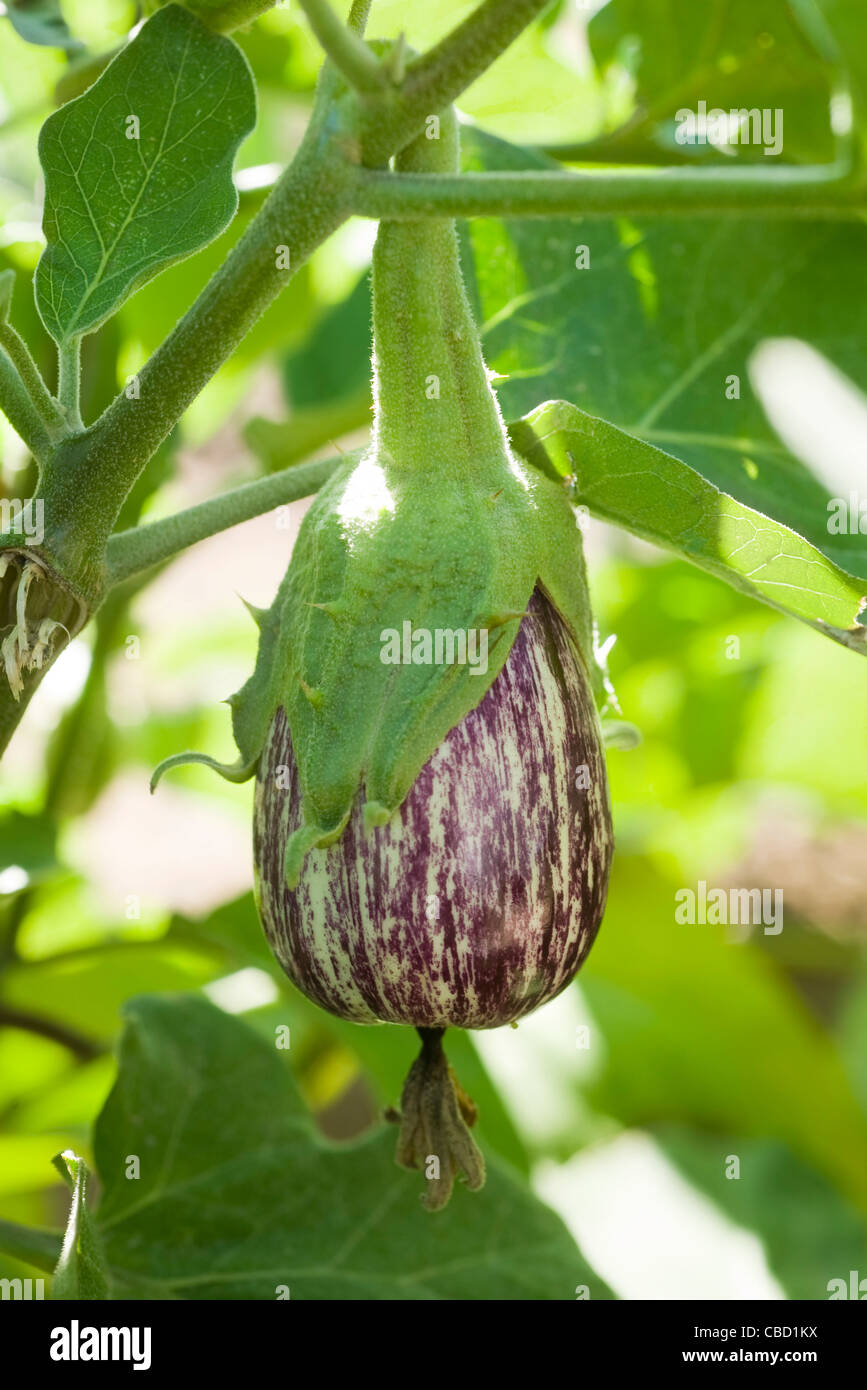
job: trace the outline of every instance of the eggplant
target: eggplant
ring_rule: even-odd
[[[504,666],[479,704],[450,731],[423,768],[397,811],[385,825],[366,828],[360,796],[338,841],[308,851],[294,888],[285,875],[287,844],[303,823],[303,797],[286,714],[277,709],[259,764],[253,820],[257,907],[272,951],[297,988],[323,1008],[355,1023],[391,1022],[417,1027],[423,1045],[403,1087],[400,1110],[386,1113],[400,1128],[396,1159],[404,1167],[423,1170],[428,1180],[423,1202],[432,1212],[446,1205],[459,1173],[471,1190],[484,1184],[484,1159],[470,1132],[477,1112],[455,1077],[441,1047],[447,1026],[483,1029],[514,1022],[560,993],[571,982],[594,941],[605,906],[613,839],[603,744],[591,683],[567,626],[549,598],[536,589]]]
[[[301,789],[285,712],[278,709],[260,761],[254,820],[254,852],[258,906],[269,943],[284,970],[303,993],[329,1012],[357,1023],[391,1022],[422,1028],[492,1028],[513,1022],[556,996],[572,980],[591,946],[603,915],[613,840],[602,740],[590,683],[566,625],[550,601],[536,590],[504,667],[484,697],[444,739],[389,822],[366,832],[359,799],[338,842],[308,852],[296,888],[289,888],[283,870],[287,841],[303,822]]]

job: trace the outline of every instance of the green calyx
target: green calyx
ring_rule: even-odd
[[[540,583],[569,624],[600,696],[579,528],[564,486],[517,460],[511,450],[485,365],[462,280],[455,224],[445,221],[381,224],[373,259],[375,425],[370,449],[361,457],[349,457],[315,499],[302,525],[287,574],[270,611],[257,617],[262,634],[255,673],[231,703],[240,765],[256,762],[278,707],[286,711],[302,788],[304,823],[287,844],[286,881],[296,885],[307,850],[337,841],[361,792],[366,827],[383,824],[394,813],[440,742],[482,699],[507,659],[531,594]],[[458,130],[450,111],[397,157],[398,168],[441,172],[457,166]]]

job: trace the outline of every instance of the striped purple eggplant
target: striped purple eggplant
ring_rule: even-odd
[[[588,678],[564,623],[546,597],[535,594],[505,666],[481,702],[449,734],[425,767],[390,823],[365,833],[358,805],[338,843],[308,852],[297,889],[287,888],[282,867],[286,840],[301,822],[301,799],[287,722],[281,710],[275,716],[258,772],[254,838],[259,909],[271,947],[287,974],[304,993],[328,1011],[361,1024],[385,1021],[429,1028],[491,1028],[514,1021],[557,995],[573,978],[593,942],[603,912],[613,842],[601,734]]]

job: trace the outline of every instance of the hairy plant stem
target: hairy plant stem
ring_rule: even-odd
[[[54,1271],[61,1252],[63,1236],[61,1232],[33,1229],[0,1218],[0,1252],[50,1273]]]
[[[363,36],[368,21],[372,0],[353,0],[347,22],[348,27],[359,36]]]
[[[280,472],[240,486],[169,517],[113,535],[107,543],[108,585],[116,584],[172,558],[191,545],[281,505],[313,494],[325,483],[341,460],[331,458],[310,463],[294,465]]]
[[[51,441],[56,442],[68,432],[67,421],[56,400],[51,396],[26,343],[8,321],[0,319],[0,346],[5,352],[15,368],[40,418]]]
[[[372,119],[384,159],[421,131],[427,113],[441,109],[491,63],[543,6],[543,0],[485,0],[477,11],[407,71],[405,86],[358,97],[355,105],[338,101],[337,73],[330,64],[323,69],[310,123],[295,158],[216,275],[139,374],[137,394],[122,392],[96,423],[59,446],[36,497],[44,501],[49,535],[44,550],[45,562],[60,573],[90,607],[98,605],[107,581],[105,550],[124,499],[150,457],[186,409],[311,252],[350,215],[354,165],[367,123]]]
[[[343,24],[327,0],[301,0],[301,6],[313,31],[325,52],[351,85],[360,91],[374,91],[383,87],[389,79],[386,70],[372,51],[352,28]]]
[[[32,1033],[59,1044],[70,1051],[81,1061],[89,1061],[99,1055],[103,1049],[99,1044],[60,1023],[40,1015],[2,1005],[0,1009],[0,1028],[8,1027]]]
[[[375,219],[422,220],[437,216],[460,217],[584,217],[621,215],[758,216],[858,221],[867,211],[867,187],[845,176],[837,165],[781,169],[704,170],[673,168],[618,169],[565,172],[560,170],[455,174],[396,173],[358,168],[354,179],[353,212]]]
[[[546,6],[550,0],[483,0],[482,4],[431,49],[408,63],[402,84],[367,106],[362,125],[363,163],[375,167],[383,166],[392,154],[422,131],[426,118],[447,108],[477,78],[482,75]]]
[[[69,426],[78,432],[84,428],[80,412],[81,340],[78,336],[60,345],[58,363],[58,389],[57,396]]]
[[[44,419],[27,389],[15,365],[2,344],[0,348],[0,407],[12,426],[39,464],[43,464],[51,454],[53,441]]]

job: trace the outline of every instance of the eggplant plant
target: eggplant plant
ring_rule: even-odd
[[[312,1003],[353,1025],[398,1024],[419,1030],[421,1050],[387,1116],[398,1126],[397,1161],[424,1174],[424,1206],[443,1209],[457,1179],[480,1189],[486,1164],[471,1132],[477,1112],[442,1051],[445,1030],[512,1026],[567,988],[592,948],[606,905],[614,844],[605,749],[635,742],[614,695],[591,610],[581,528],[588,513],[687,560],[748,597],[865,656],[865,561],[850,530],[840,545],[782,473],[758,473],[747,434],[696,444],[698,427],[666,430],[665,413],[693,369],[636,403],[632,425],[601,387],[584,398],[583,364],[633,351],[627,331],[598,304],[559,316],[558,277],[594,274],[594,227],[625,248],[646,320],[659,312],[657,282],[635,224],[662,226],[673,246],[727,224],[746,241],[768,224],[791,236],[851,236],[867,213],[867,79],[846,67],[852,29],[842,4],[820,20],[776,15],[771,40],[791,42],[810,74],[811,101],[836,93],[838,115],[813,143],[799,130],[790,159],[742,158],[729,129],[702,157],[684,154],[677,114],[660,136],[635,67],[633,117],[585,144],[522,151],[477,130],[454,105],[546,10],[546,0],[484,0],[434,45],[416,52],[413,34],[367,39],[369,0],[354,0],[345,24],[326,0],[301,0],[305,18],[324,54],[308,122],[290,164],[261,191],[234,174],[239,149],[255,128],[258,96],[245,49],[270,0],[151,0],[128,39],[104,55],[84,53],[58,15],[9,14],[24,39],[66,47],[70,63],[38,142],[44,181],[44,246],[32,277],[36,311],[57,352],[50,381],[12,319],[29,289],[13,267],[0,270],[0,408],[32,459],[32,494],[4,510],[0,547],[0,751],[10,743],[39,684],[67,647],[93,625],[97,641],[129,594],[193,544],[295,500],[313,497],[271,608],[251,611],[260,633],[256,668],[230,702],[237,761],[179,751],[158,764],[150,786],[182,763],[204,763],[233,783],[255,778],[253,890],[265,937],[281,968]],[[372,264],[372,427],[368,446],[322,459],[332,422],[306,445],[280,435],[281,467],[173,515],[141,522],[142,491],[187,411],[319,248],[353,217],[377,222]],[[247,225],[158,347],[99,410],[87,394],[92,355],[124,305],[154,278],[213,243],[241,216]],[[572,264],[530,264],[521,290],[534,365],[512,377],[485,364],[505,304],[484,302],[497,255],[472,241],[476,228],[538,226],[572,240]],[[613,0],[590,25],[600,64],[613,52],[624,0]],[[779,288],[773,268],[748,291],[738,332]],[[737,334],[694,345],[695,371],[704,370]],[[720,370],[719,397],[738,402],[745,382]],[[81,1288],[67,1250],[57,1274],[61,1288]],[[78,1161],[65,1166],[83,1204],[87,1172]],[[740,14],[760,54],[768,33]],[[838,118],[845,87],[851,121]]]

